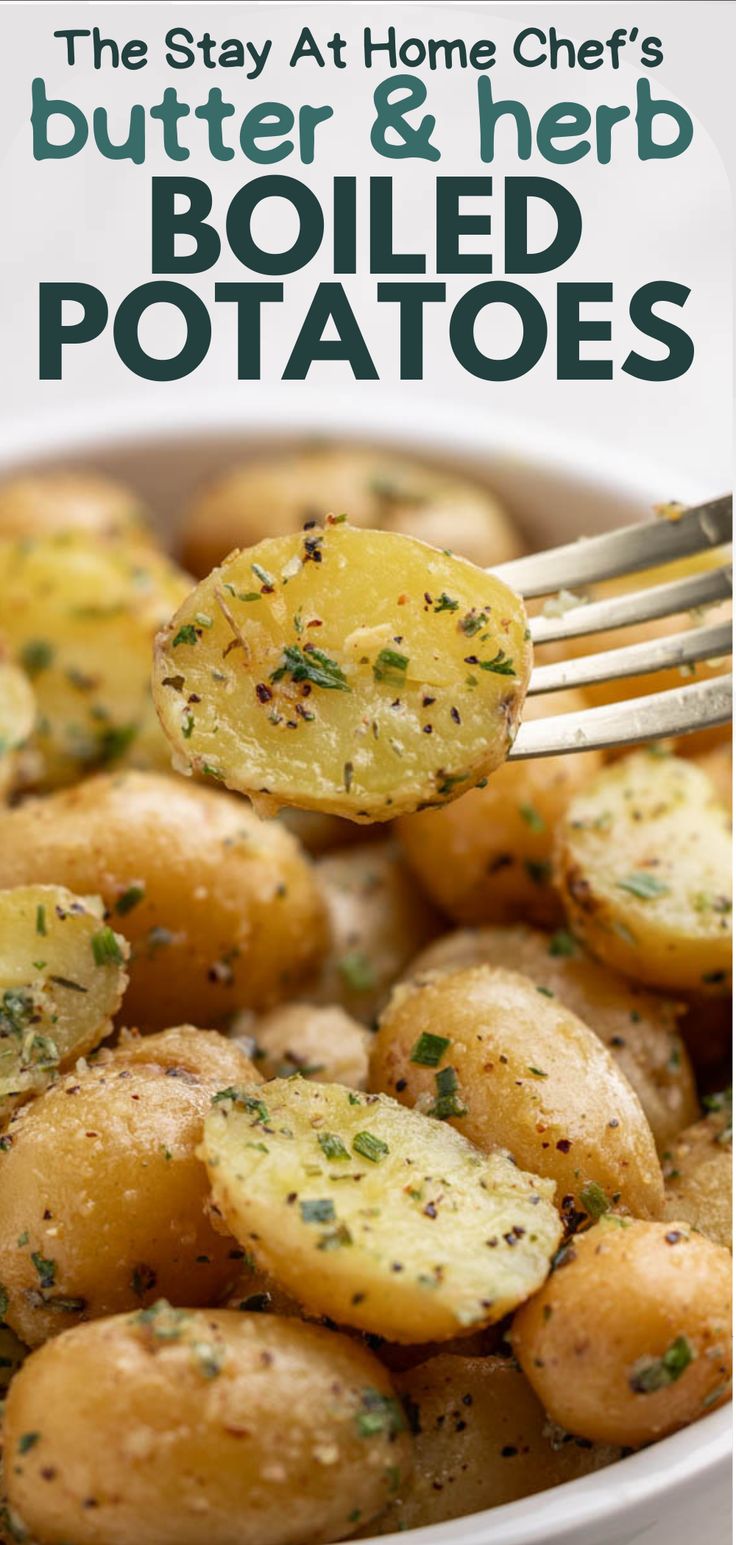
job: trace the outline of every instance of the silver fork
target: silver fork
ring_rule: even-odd
[[[640,571],[731,542],[733,498],[726,496],[686,510],[681,516],[630,526],[502,564],[492,571],[527,599],[568,591],[569,603],[561,616],[541,615],[529,620],[534,646],[700,610],[732,595],[732,566],[728,564],[682,580],[672,581],[605,600],[588,602],[573,595],[578,587]],[[509,758],[520,759],[640,743],[689,733],[727,723],[732,715],[732,675],[724,676],[612,704],[522,723]],[[731,622],[722,622],[556,663],[533,668],[528,694],[534,695],[641,675],[732,654]]]

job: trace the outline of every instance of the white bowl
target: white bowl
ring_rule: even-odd
[[[384,443],[465,468],[499,492],[535,544],[542,546],[645,517],[654,502],[675,497],[689,503],[718,491],[643,464],[620,466],[615,450],[552,438],[541,429],[465,413],[461,420],[448,418],[448,411],[417,401],[396,412],[310,392],[289,404],[288,430],[275,428],[283,421],[284,398],[263,390],[256,415],[251,411],[246,424],[229,399],[179,407],[171,398],[144,414],[82,411],[3,426],[0,436],[0,474],[45,464],[85,463],[131,483],[157,512],[165,529],[174,532],[185,501],[194,486],[223,466],[266,444],[312,435]],[[725,1407],[684,1430],[597,1473],[508,1505],[411,1532],[412,1545],[631,1545],[723,1545],[730,1536],[731,1407]],[[382,1537],[404,1542],[406,1534]]]

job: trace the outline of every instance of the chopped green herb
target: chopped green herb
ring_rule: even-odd
[[[438,598],[434,606],[434,613],[440,613],[446,611],[455,612],[459,607],[459,601],[452,598],[443,591]]]
[[[361,1132],[355,1135],[352,1146],[354,1151],[371,1162],[378,1163],[389,1153],[389,1146],[383,1140],[368,1132]]]
[[[533,833],[543,833],[546,829],[546,824],[543,818],[533,805],[526,804],[519,805],[519,812],[523,819]]]
[[[577,952],[577,944],[572,935],[564,929],[559,929],[550,938],[548,953],[552,957],[567,957],[574,956]]]
[[[458,1085],[457,1073],[454,1068],[450,1067],[439,1070],[435,1075],[437,1094],[434,1102],[427,1114],[441,1120],[460,1117],[467,1114],[467,1108],[462,1103],[457,1093]]]
[[[47,932],[46,921],[46,910],[44,905],[38,905],[36,909],[36,917],[35,930],[38,935],[46,936]]]
[[[580,1202],[590,1217],[597,1219],[610,1211],[610,1202],[603,1189],[596,1181],[589,1181],[580,1192]]]
[[[648,1394],[656,1392],[677,1381],[685,1371],[696,1355],[688,1338],[681,1334],[671,1344],[661,1358],[642,1357],[634,1366],[629,1377],[629,1385],[633,1392],[639,1394]]]
[[[40,1252],[36,1251],[31,1253],[31,1260],[37,1272],[42,1289],[48,1289],[54,1285],[56,1278],[56,1262],[52,1259],[45,1258]]]
[[[197,1342],[192,1345],[191,1350],[198,1367],[203,1376],[208,1379],[216,1378],[221,1371],[223,1365],[225,1353],[224,1348],[219,1348],[208,1342]]]
[[[555,996],[554,992],[545,985],[537,985],[536,988],[537,992],[546,997],[551,998]]]
[[[349,1153],[342,1141],[337,1134],[331,1133],[322,1133],[318,1135],[318,1142],[320,1147],[327,1158],[331,1160],[349,1160]]]
[[[54,648],[47,640],[30,640],[20,649],[20,662],[29,676],[34,677],[42,671],[50,666],[53,660],[55,652]]]
[[[335,1221],[336,1217],[334,1203],[331,1198],[304,1200],[300,1202],[300,1210],[302,1221],[309,1224]]]
[[[30,1431],[21,1434],[18,1440],[17,1449],[19,1455],[24,1455],[36,1445],[40,1438],[41,1434],[37,1431]]]
[[[513,660],[510,656],[505,655],[503,649],[499,649],[494,657],[487,661],[479,661],[478,664],[480,669],[505,676],[513,676],[516,674],[515,667]]]
[[[395,1397],[387,1396],[375,1389],[369,1388],[363,1390],[361,1394],[362,1409],[356,1414],[356,1424],[360,1437],[368,1437],[383,1434],[391,1438],[406,1430],[407,1423],[404,1412],[399,1402]]]
[[[112,963],[117,964],[123,964],[124,957],[114,931],[109,926],[105,926],[92,935],[91,940],[92,952],[96,965],[101,966]]]
[[[461,618],[458,625],[462,632],[468,637],[472,637],[479,632],[482,627],[486,625],[489,619],[488,613],[484,612],[479,612],[474,609],[472,609]]]
[[[172,641],[172,649],[183,644],[189,645],[193,645],[197,643],[197,632],[194,624],[184,624],[178,631]]]
[[[259,1122],[266,1122],[269,1118],[269,1112],[265,1103],[257,1097],[231,1086],[212,1096],[211,1104],[215,1105],[227,1101],[232,1101],[241,1108],[256,1114]]]
[[[0,1284],[0,1321],[3,1321],[9,1305],[9,1297],[8,1292],[4,1285]]]
[[[438,1066],[446,1050],[451,1043],[450,1039],[431,1033],[423,1032],[416,1041],[410,1054],[410,1061],[421,1066],[434,1067]]]
[[[546,1078],[550,1075],[543,1070],[528,1064],[527,1071],[534,1076],[540,1078]]]
[[[250,565],[252,571],[265,587],[271,589],[276,585],[275,577],[269,573],[266,569],[259,564],[254,562]]]
[[[283,652],[283,664],[269,676],[272,683],[277,683],[290,673],[295,683],[306,682],[330,690],[351,691],[340,665],[333,659],[309,643],[302,648],[297,645],[287,645]]]
[[[376,987],[376,978],[374,969],[367,957],[361,951],[350,951],[338,961],[338,969],[351,991],[360,992],[370,991]]]
[[[410,658],[390,648],[384,648],[379,652],[373,666],[373,677],[376,682],[384,682],[393,686],[401,686],[405,684],[407,670]]]
[[[629,893],[639,899],[648,900],[670,894],[670,887],[663,883],[654,875],[646,871],[635,871],[617,883],[617,888]]]
[[[126,915],[136,907],[145,895],[145,886],[134,884],[124,891],[118,899],[115,905],[115,911],[122,916]]]

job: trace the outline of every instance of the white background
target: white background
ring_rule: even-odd
[[[213,344],[200,371],[180,383],[152,384],[127,372],[114,353],[110,330],[98,342],[70,351],[62,382],[41,382],[36,378],[38,281],[85,280],[101,287],[113,308],[130,289],[150,278],[149,184],[152,174],[182,171],[211,183],[221,231],[228,200],[245,179],[260,172],[240,155],[225,165],[211,161],[193,129],[191,159],[179,167],[165,160],[153,125],[146,165],[104,161],[92,147],[70,161],[33,162],[30,133],[30,81],[43,74],[51,94],[71,97],[88,112],[102,102],[110,108],[112,137],[123,137],[130,101],[156,102],[167,84],[196,104],[217,83],[242,112],[265,99],[332,104],[336,116],[321,128],[321,152],[310,169],[293,157],[272,169],[306,179],[324,199],[334,174],[393,174],[398,190],[398,241],[432,246],[432,187],[436,173],[493,173],[499,187],[504,173],[535,172],[566,181],[582,207],[585,231],[578,252],[559,274],[528,281],[552,315],[556,278],[614,281],[612,382],[556,382],[553,326],[545,360],[520,381],[493,385],[471,378],[451,359],[446,332],[449,308],[429,308],[423,383],[400,383],[394,309],[375,305],[375,279],[365,273],[345,282],[382,377],[379,382],[353,383],[346,365],[318,364],[306,382],[280,383],[280,374],[317,281],[329,276],[329,251],[287,282],[287,302],[264,313],[264,382],[284,423],[292,403],[325,388],[400,412],[407,398],[446,404],[448,416],[481,406],[493,426],[501,416],[615,447],[623,465],[642,455],[668,470],[662,497],[676,497],[679,477],[709,494],[728,486],[731,473],[731,198],[722,157],[733,135],[734,6],[700,4],[338,5],[7,5],[2,8],[2,186],[6,213],[0,319],[3,365],[0,404],[4,416],[50,420],[71,408],[103,404],[120,412],[165,398],[168,405],[219,396],[247,416],[260,385],[236,381],[233,307],[214,307]],[[697,124],[688,154],[672,161],[637,162],[631,125],[625,125],[611,166],[600,166],[590,157],[570,167],[552,167],[536,155],[521,167],[511,152],[511,135],[492,169],[479,162],[473,72],[427,75],[442,160],[438,164],[382,161],[369,148],[373,90],[384,71],[287,68],[289,51],[304,23],[322,37],[340,29],[358,61],[361,29],[368,21],[378,30],[394,23],[399,34],[495,38],[502,60],[490,73],[495,96],[522,97],[534,118],[557,100],[632,104],[637,73],[624,64],[620,70],[523,70],[511,60],[511,39],[525,25],[551,26],[578,41],[634,25],[663,39],[666,62],[648,75],[655,95],[681,97]],[[661,385],[637,382],[617,368],[636,339],[627,316],[629,296],[642,282],[663,277],[687,284],[693,290],[682,319],[696,343],[695,364],[682,380]],[[275,42],[267,73],[250,83],[241,71],[168,71],[161,62],[163,33],[172,25]],[[138,73],[67,66],[53,28],[97,24],[116,38],[145,37],[155,60]],[[162,313],[149,335],[162,349],[182,336]],[[228,253],[218,264],[217,279],[251,278]],[[214,273],[183,278],[211,302]],[[457,295],[484,276],[448,280],[448,295]],[[502,225],[493,199],[494,229]]]

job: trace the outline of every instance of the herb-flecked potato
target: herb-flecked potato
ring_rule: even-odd
[[[692,762],[676,756],[655,756],[641,750],[616,761],[574,796],[559,827],[556,861],[557,875],[571,928],[595,956],[635,979],[667,991],[694,990],[724,996],[730,986],[732,924],[730,822],[728,813],[716,798],[709,778]]]
[[[125,1019],[143,1029],[157,1029],[185,1019],[215,1026],[240,1007],[262,1008],[293,992],[318,959],[326,941],[325,909],[313,872],[294,839],[275,822],[260,822],[244,802],[219,791],[160,774],[133,771],[102,775],[0,813],[0,887],[54,880],[81,894],[99,894],[116,929],[131,942],[130,984],[125,1001]]]
[[[442,803],[471,788],[504,760],[517,730],[531,666],[531,648],[523,603],[503,582],[462,560],[395,533],[357,530],[333,519],[322,528],[264,541],[232,555],[197,586],[156,639],[154,700],[179,765],[219,780],[270,805],[315,809],[364,822],[386,820],[426,803]]]
[[[124,538],[133,542],[151,541],[151,534],[146,513],[139,498],[131,489],[100,473],[81,469],[58,469],[50,471],[21,474],[0,484],[0,537],[29,539],[78,532],[104,538]]]
[[[326,901],[329,917],[330,947],[315,978],[308,984],[307,995],[316,1002],[342,1005],[346,1011],[367,1024],[373,1024],[393,984],[412,957],[440,930],[440,919],[428,899],[418,889],[400,851],[394,844],[373,842],[326,855],[316,862],[315,873]]]
[[[477,924],[522,920],[550,926],[563,919],[563,908],[552,882],[552,859],[555,829],[572,797],[585,787],[603,762],[599,752],[511,762],[498,768],[486,784],[439,810],[428,810],[400,818],[397,829],[406,857],[425,891],[441,909],[458,922]],[[578,691],[568,691],[549,698],[537,696],[527,700],[524,710],[525,721],[553,713],[583,711],[586,702]]]
[[[143,1311],[71,1330],[32,1356],[14,1383],[4,1417],[9,1499],[12,1511],[41,1545],[101,1545],[216,1545],[298,1545],[337,1540],[380,1511],[391,1493],[405,1483],[411,1464],[411,1441],[402,1409],[384,1369],[363,1346],[330,1331],[266,1315],[177,1310],[161,1302]]]
[[[102,904],[95,898],[81,899],[61,887],[40,885],[0,891],[0,1126],[16,1105],[42,1090],[78,1058],[85,1055],[112,1031],[112,1019],[120,1005],[127,980],[125,965],[128,954],[127,942],[102,920]]]
[[[697,1419],[729,1398],[731,1374],[731,1262],[729,1252],[683,1224],[609,1218],[575,1238],[541,1292],[516,1314],[511,1333],[512,1346],[529,1380],[550,1416],[568,1431],[598,1442],[637,1446],[663,1436]]]
[[[404,1109],[392,1099],[298,1079],[279,1080],[224,1090],[206,1121],[201,1149],[217,1206],[230,1230],[268,1273],[312,1313],[401,1342],[441,1340],[498,1320],[542,1284],[562,1231],[551,1197],[552,1185],[517,1168],[505,1154],[483,1155],[450,1127]]]
[[[641,987],[590,958],[565,928],[548,934],[523,924],[456,930],[436,940],[417,956],[406,973],[409,980],[437,971],[448,972],[478,965],[503,966],[531,978],[537,988],[549,991],[603,1041],[636,1093],[660,1151],[697,1118],[699,1109],[691,1061],[677,1025],[684,1006]]]
[[[732,1248],[733,1187],[732,1182],[732,1099],[729,1091],[706,1097],[707,1115],[683,1132],[664,1156],[665,1195],[664,1218],[683,1220],[716,1243]]]
[[[488,490],[463,477],[389,451],[363,447],[314,445],[286,451],[283,447],[227,469],[196,495],[185,517],[182,539],[183,560],[190,571],[201,578],[235,548],[249,546],[274,535],[299,532],[308,522],[322,521],[327,513],[346,514],[353,525],[400,532],[451,550],[484,568],[515,558],[523,550],[520,537],[504,507]]]
[[[150,692],[150,661],[153,636],[186,594],[190,581],[166,558],[148,547],[109,542],[91,535],[73,533],[0,541],[0,593],[2,597],[2,630],[12,656],[32,680],[38,715],[30,745],[35,755],[34,780],[38,787],[51,788],[72,782],[99,767],[123,761],[136,766],[167,767],[171,757],[156,718]]]
[[[507,1150],[521,1167],[551,1179],[564,1212],[597,1215],[616,1205],[643,1217],[660,1215],[664,1189],[653,1138],[635,1093],[598,1037],[559,1000],[523,975],[501,968],[481,966],[413,982],[397,988],[382,1018],[371,1055],[370,1088],[395,1096],[405,1104],[430,1114],[441,1114],[484,1152]]]
[[[376,1533],[412,1530],[507,1503],[598,1470],[621,1456],[618,1449],[577,1439],[553,1427],[523,1373],[511,1358],[440,1354],[394,1378],[396,1385],[410,1413],[415,1437],[415,1465],[408,1481],[374,1527]]]
[[[19,752],[31,735],[36,717],[35,699],[29,679],[21,669],[6,658],[0,645],[0,802],[11,792],[19,779],[20,765]]]
[[[149,1304],[162,1293],[178,1304],[206,1305],[222,1295],[237,1276],[241,1252],[233,1239],[212,1226],[207,1178],[195,1154],[212,1098],[226,1077],[231,1081],[258,1076],[240,1048],[214,1033],[181,1029],[169,1036],[153,1036],[117,1052],[103,1053],[100,1065],[70,1073],[11,1117],[0,1154],[0,1281],[7,1299],[6,1320],[25,1343],[34,1347],[81,1319],[94,1318]]]
[[[364,1089],[367,1083],[371,1034],[364,1026],[353,1019],[338,1005],[318,1005],[300,1002],[290,1002],[278,1006],[240,1030],[237,1019],[230,1031],[252,1058],[265,1078],[282,1077],[298,1072],[302,1077]]]

